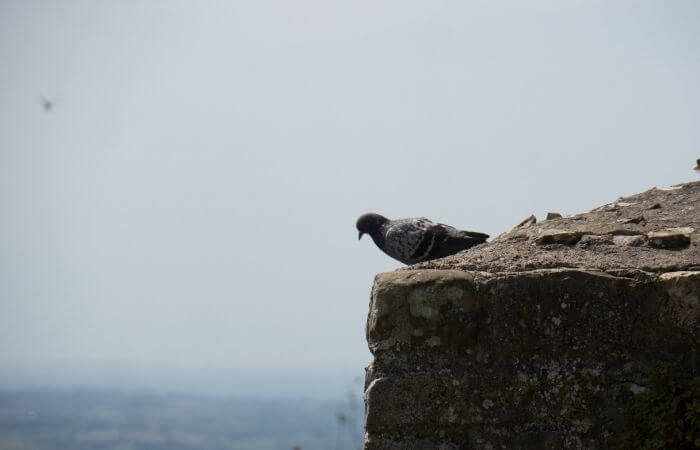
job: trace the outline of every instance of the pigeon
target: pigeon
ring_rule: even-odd
[[[364,234],[369,234],[379,249],[391,257],[407,265],[444,257],[454,254],[485,242],[489,236],[483,233],[459,230],[451,226],[433,222],[423,217],[392,220],[375,213],[368,213],[359,217],[356,224],[360,240]]]
[[[700,159],[697,159],[696,163],[696,167],[693,169],[696,171],[700,171]]]

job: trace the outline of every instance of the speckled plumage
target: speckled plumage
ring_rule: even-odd
[[[375,243],[384,253],[401,262],[408,265],[448,256],[485,242],[489,236],[482,233],[459,230],[451,226],[433,222],[423,217],[392,220],[386,218],[378,214],[370,213],[360,217],[357,222],[357,227],[360,239],[363,234],[369,234]]]

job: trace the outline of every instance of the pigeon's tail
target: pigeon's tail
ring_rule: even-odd
[[[478,232],[466,231],[461,231],[461,234],[467,237],[484,242],[489,238],[489,235],[482,233]]]
[[[457,234],[446,235],[431,251],[424,259],[425,260],[440,258],[451,255],[464,250],[467,250],[475,246],[485,243],[488,235],[476,232],[461,231]]]

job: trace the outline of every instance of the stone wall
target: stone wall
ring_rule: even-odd
[[[530,220],[482,246],[457,255],[377,276],[373,287],[367,325],[367,340],[375,359],[367,369],[365,392],[365,449],[596,449],[625,447],[625,430],[629,428],[630,406],[636,396],[645,391],[656,367],[672,367],[674,371],[690,378],[700,373],[698,355],[700,316],[700,257],[698,233],[700,226],[700,182],[671,188],[654,189],[576,216],[557,217],[538,224]]]

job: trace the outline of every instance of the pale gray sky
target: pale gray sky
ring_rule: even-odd
[[[0,2],[0,363],[109,362],[238,368],[361,367],[369,361],[363,329],[373,274],[400,267],[366,240],[358,242],[353,223],[362,212],[377,211],[393,217],[423,215],[457,226],[497,235],[532,212],[541,217],[549,210],[572,214],[650,187],[693,180],[693,162],[700,154],[700,1],[362,1],[47,1],[7,0]],[[53,112],[42,111],[39,95],[58,100]]]

